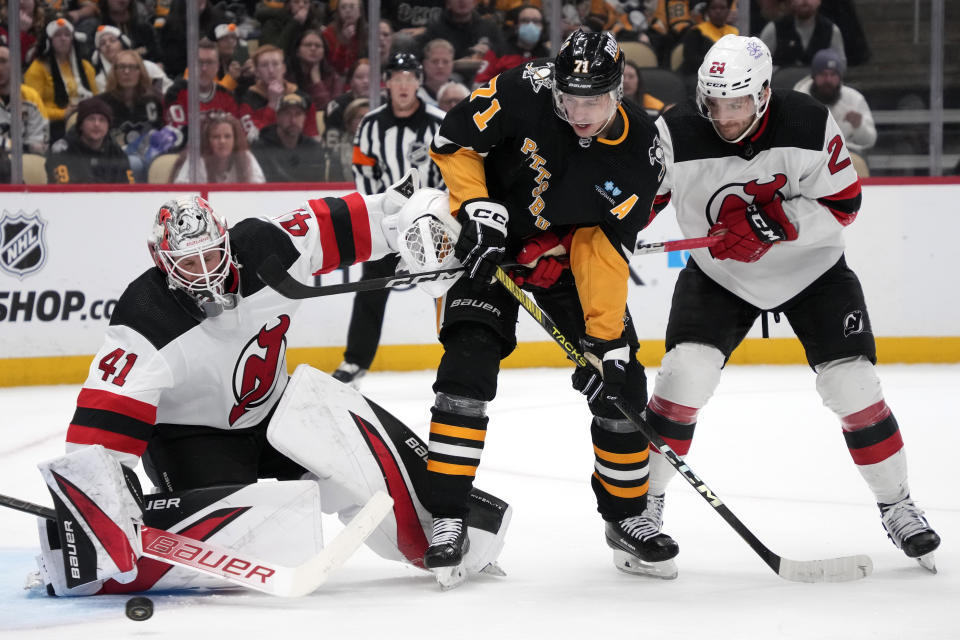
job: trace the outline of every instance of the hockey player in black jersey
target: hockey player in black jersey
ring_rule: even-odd
[[[897,422],[885,401],[875,369],[876,347],[862,289],[856,274],[846,265],[842,229],[857,217],[862,192],[841,131],[827,109],[803,93],[770,89],[772,61],[766,46],[758,38],[727,35],[710,48],[698,72],[697,102],[678,106],[656,120],[665,155],[666,171],[658,200],[663,203],[672,198],[681,230],[687,238],[718,234],[723,240],[709,249],[696,249],[677,281],[667,328],[665,355],[645,413],[648,421],[680,456],[688,453],[699,413],[717,387],[724,364],[761,313],[784,314],[802,344],[823,403],[838,416],[851,457],[879,504],[883,525],[893,543],[930,570],[940,540],[910,496],[903,443]],[[663,456],[653,451],[650,464],[650,503],[662,514],[665,488],[676,472]]]
[[[437,571],[439,581],[458,580],[457,567],[470,542],[463,527],[464,507],[481,457],[487,425],[486,406],[495,396],[500,361],[516,347],[517,301],[490,280],[497,264],[514,261],[528,266],[513,273],[569,337],[581,342],[586,356],[603,372],[603,393],[594,369],[577,370],[574,384],[588,396],[595,463],[591,481],[618,568],[669,577],[677,547],[672,538],[646,528],[641,516],[646,506],[648,442],[609,400],[621,395],[640,407],[647,400],[644,368],[636,358],[637,338],[627,306],[628,263],[639,231],[647,225],[662,173],[657,133],[649,117],[629,103],[621,103],[624,56],[612,34],[577,32],[566,38],[555,60],[536,59],[493,78],[448,113],[430,151],[450,192],[450,208],[462,227],[454,252],[470,276],[456,282],[442,300],[440,336],[444,351],[435,382],[428,461],[431,489],[427,504],[434,517],[433,538],[424,563]]]

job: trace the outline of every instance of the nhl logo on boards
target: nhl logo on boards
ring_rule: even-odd
[[[38,211],[28,215],[21,210],[14,214],[4,210],[0,220],[0,269],[21,279],[31,273],[38,271],[45,263],[47,252],[44,232],[46,224],[42,219]]]

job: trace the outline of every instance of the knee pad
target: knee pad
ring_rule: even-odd
[[[883,402],[882,390],[875,368],[869,360],[861,355],[828,362],[816,367],[817,374],[816,387],[824,405],[841,418]]]
[[[713,346],[696,343],[680,343],[668,351],[664,357],[656,378],[654,395],[679,405],[700,409],[706,404],[718,385],[725,358],[722,352]]]

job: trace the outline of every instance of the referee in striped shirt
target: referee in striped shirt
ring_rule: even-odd
[[[429,157],[430,145],[442,122],[444,112],[435,106],[425,103],[416,97],[423,78],[422,65],[413,53],[399,52],[392,55],[384,67],[385,84],[389,98],[388,102],[369,112],[360,123],[354,142],[352,166],[357,190],[364,195],[384,192],[392,184],[400,180],[409,169],[417,168],[423,187],[444,188],[440,172]],[[343,361],[333,374],[333,378],[357,387],[360,379],[370,367],[378,347],[389,289],[359,292],[355,296]],[[399,260],[397,254],[375,261],[362,263],[363,279],[393,275]]]

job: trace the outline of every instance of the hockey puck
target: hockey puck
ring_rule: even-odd
[[[143,621],[149,619],[153,614],[153,603],[148,597],[132,597],[126,603],[126,616],[132,620],[137,621]]]

